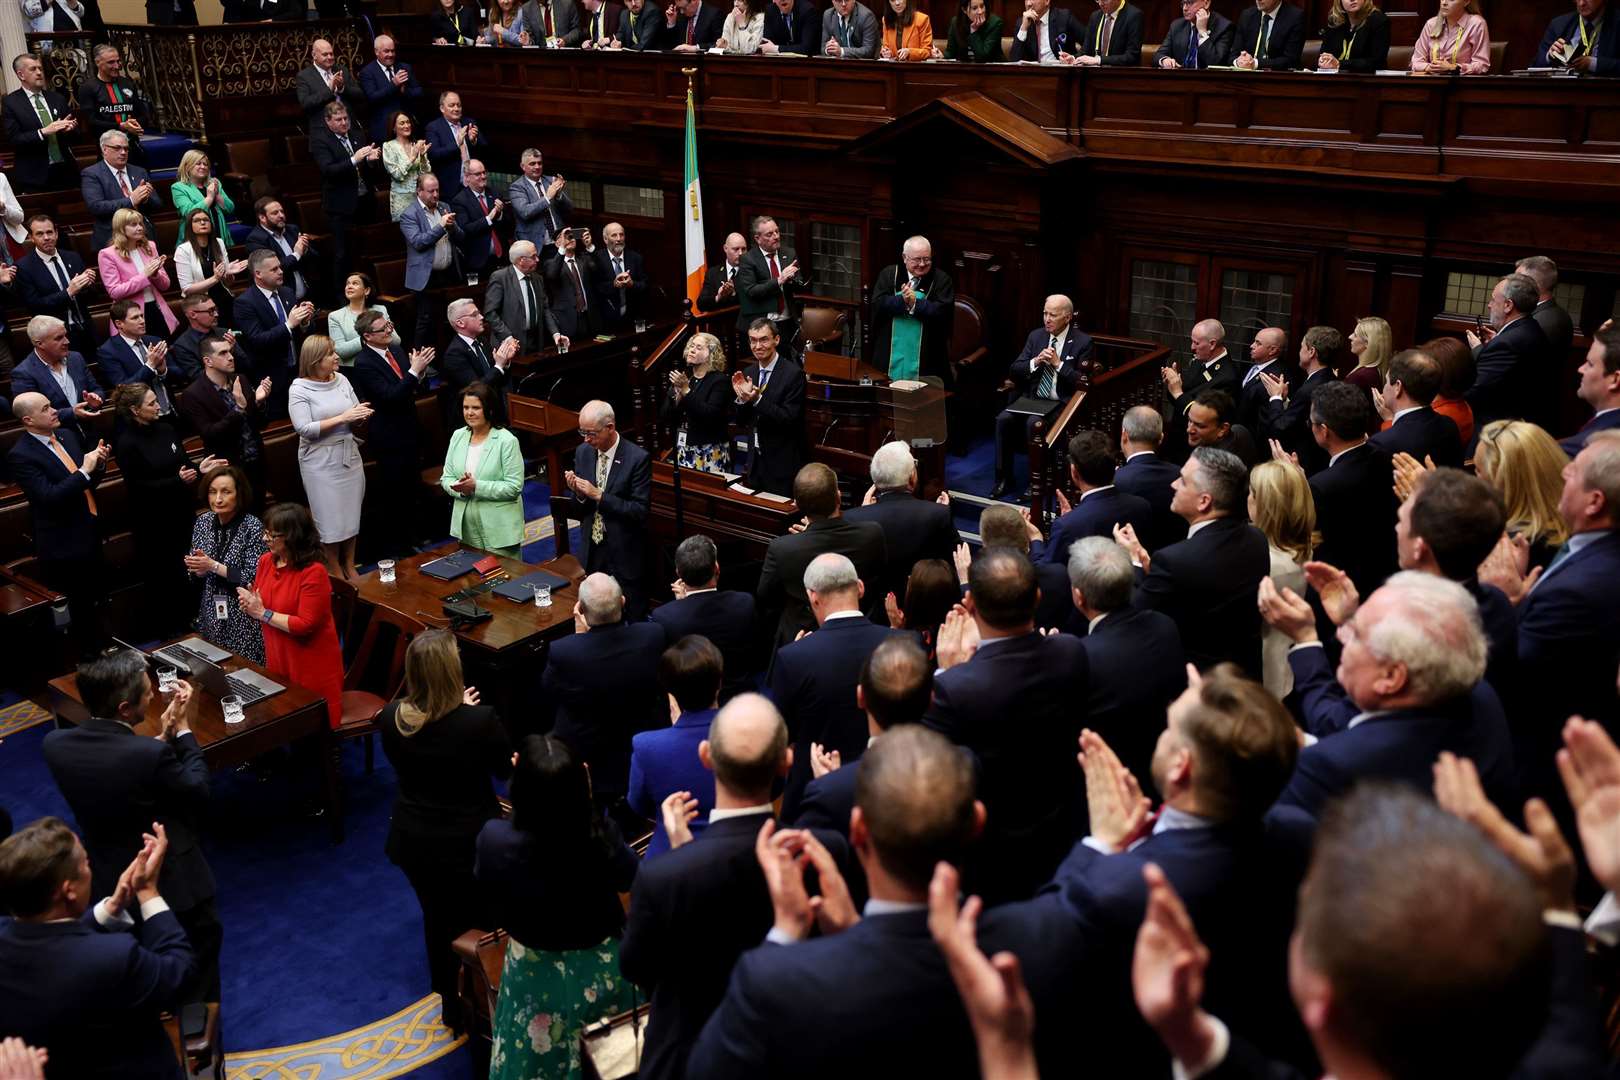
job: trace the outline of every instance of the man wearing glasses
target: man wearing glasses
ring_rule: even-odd
[[[1205,68],[1228,65],[1234,58],[1235,27],[1230,21],[1212,10],[1210,0],[1181,0],[1182,16],[1174,21],[1156,56],[1160,68]]]
[[[235,343],[234,336],[227,331],[219,331],[219,310],[216,302],[204,292],[184,298],[181,302],[182,314],[188,326],[170,345],[168,365],[178,378],[189,384],[202,373],[202,339],[217,332],[225,333],[231,339],[239,369],[245,372],[251,370],[251,362]]]
[[[347,375],[358,398],[370,404],[374,412],[368,423],[367,444],[376,457],[376,482],[371,492],[380,535],[371,548],[390,557],[410,554],[422,537],[422,520],[418,509],[421,484],[420,465],[420,433],[415,402],[427,368],[436,355],[433,347],[416,348],[407,355],[401,346],[391,344],[395,328],[386,315],[374,309],[361,312],[354,323],[363,345]]]
[[[591,401],[581,408],[578,432],[583,442],[576,450],[573,469],[564,473],[564,483],[579,504],[581,562],[588,573],[606,573],[617,579],[625,599],[625,620],[634,622],[645,616],[645,549],[643,539],[650,507],[650,457],[644,449],[618,435],[613,407],[605,401]]]

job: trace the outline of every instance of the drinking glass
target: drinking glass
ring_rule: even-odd
[[[160,693],[171,693],[176,690],[178,683],[178,673],[176,668],[172,666],[160,666],[157,671],[158,679],[158,689]]]
[[[220,698],[220,703],[224,721],[228,725],[240,724],[245,719],[244,706],[241,698],[236,695],[227,695]]]
[[[379,581],[386,584],[394,583],[396,579],[395,569],[396,565],[395,560],[389,559],[384,559],[379,561],[377,565],[379,576]]]
[[[537,607],[548,607],[552,605],[551,592],[551,587],[548,585],[533,585],[532,588],[534,592],[534,602]]]

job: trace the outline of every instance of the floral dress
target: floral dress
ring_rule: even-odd
[[[636,1005],[635,987],[619,973],[619,940],[610,937],[596,947],[558,952],[527,948],[514,939],[508,939],[493,1033],[490,1080],[570,1080],[581,1077],[580,1030],[588,1023],[629,1010]]]

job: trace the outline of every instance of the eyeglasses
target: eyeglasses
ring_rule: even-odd
[[[606,428],[594,430],[579,428],[576,433],[583,438],[593,438],[603,434],[607,430]]]

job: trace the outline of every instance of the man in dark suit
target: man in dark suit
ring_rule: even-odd
[[[333,307],[346,303],[341,295],[342,285],[352,268],[353,254],[349,246],[349,231],[355,224],[370,221],[375,209],[371,182],[363,165],[380,159],[380,147],[375,144],[361,144],[350,135],[351,116],[341,102],[334,101],[327,104],[324,126],[309,135],[310,153],[321,173],[322,205],[332,237],[330,290],[334,294]]]
[[[1046,297],[1043,308],[1043,326],[1030,332],[1024,348],[1009,368],[1008,406],[995,419],[996,473],[990,497],[999,498],[1007,493],[1012,481],[1016,453],[1027,448],[1036,418],[1051,416],[1082,384],[1083,370],[1093,359],[1092,339],[1073,324],[1073,303],[1067,296],[1056,294]]]
[[[110,312],[115,331],[98,350],[97,359],[103,374],[112,384],[143,383],[152,388],[156,397],[160,417],[174,418],[174,403],[171,386],[172,376],[167,363],[169,345],[161,338],[146,334],[145,305],[136,299],[113,300]]]
[[[1128,525],[1140,536],[1151,531],[1152,508],[1144,499],[1119,490],[1115,483],[1115,455],[1106,436],[1096,431],[1081,431],[1071,438],[1068,445],[1070,479],[1080,493],[1072,508],[1060,489],[1056,493],[1060,516],[1053,522],[1042,561],[1067,564],[1071,544],[1085,537],[1101,537],[1112,541],[1114,527]]]
[[[441,187],[439,179],[429,172],[417,176],[415,198],[404,209],[399,218],[399,227],[406,244],[404,284],[415,294],[416,319],[410,340],[415,347],[431,341],[434,311],[428,295],[429,289],[449,287],[463,283],[458,247],[463,237],[458,215],[440,199]]]
[[[87,268],[78,253],[58,247],[59,234],[53,221],[46,214],[33,214],[26,222],[34,249],[17,261],[17,274],[13,284],[27,310],[56,317],[67,325],[72,350],[87,356],[95,353],[95,338],[90,328],[89,302],[98,273],[95,268]]]
[[[1228,65],[1236,55],[1236,34],[1234,25],[1223,16],[1213,11],[1209,0],[1191,0],[1182,7],[1182,17],[1175,19],[1157,53],[1160,68],[1206,68]]]
[[[197,979],[186,990],[184,1001],[220,1001],[218,957],[223,933],[214,901],[216,882],[201,849],[199,823],[207,811],[210,795],[209,769],[190,726],[195,706],[192,686],[182,683],[163,713],[161,738],[138,737],[132,727],[144,721],[153,692],[145,655],[124,648],[78,666],[78,690],[91,717],[80,725],[49,732],[40,749],[55,781],[72,810],[91,857],[93,892],[110,895],[118,886],[117,870],[141,851],[143,834],[159,821],[167,831],[169,849],[158,884],[185,930],[197,957]]]
[[[177,407],[190,429],[202,439],[206,453],[240,466],[246,471],[258,498],[264,490],[264,452],[260,431],[264,423],[263,408],[274,386],[266,375],[254,386],[230,337],[212,333],[201,340],[202,373],[179,396]]]
[[[1236,404],[1231,394],[1223,390],[1206,389],[1198,392],[1186,412],[1185,433],[1189,449],[1207,447],[1224,450],[1234,454],[1247,466],[1251,468],[1263,459],[1263,454],[1249,429],[1233,422],[1236,414]]]
[[[954,286],[949,275],[933,266],[931,243],[923,236],[914,236],[906,240],[902,250],[902,263],[886,267],[878,273],[871,292],[872,355],[876,364],[896,379],[935,378],[948,388],[953,384],[948,348],[955,312]],[[895,348],[894,327],[914,326],[914,332],[902,331],[903,348]]]
[[[580,48],[609,48],[622,21],[623,9],[620,5],[609,0],[582,0]]]
[[[165,207],[162,198],[157,193],[150,176],[144,168],[129,164],[130,136],[121,130],[114,128],[103,132],[99,143],[102,159],[80,173],[80,194],[94,219],[92,243],[98,250],[110,243],[112,218],[118,209],[131,208],[139,210],[145,216],[148,239],[155,235],[150,218],[151,211]]]
[[[773,0],[766,10],[760,51],[767,54],[792,53],[808,56],[817,55],[824,40],[821,33],[822,15],[818,8],[807,0]]]
[[[80,354],[72,351],[65,323],[49,315],[36,315],[29,321],[27,333],[34,346],[33,352],[14,367],[11,373],[11,387],[14,399],[30,391],[43,395],[56,412],[60,424],[80,441],[86,441],[87,430],[82,424],[88,422],[103,405],[103,391]]]
[[[521,7],[525,27],[529,27],[533,44],[541,48],[549,48],[554,45],[567,48],[579,47],[583,36],[578,7],[574,0],[528,0]]]
[[[1575,457],[1594,433],[1620,428],[1620,328],[1596,331],[1585,359],[1579,370],[1580,382],[1576,393],[1582,402],[1594,410],[1594,415],[1574,434],[1562,440],[1559,445],[1571,458]],[[19,281],[23,273],[19,263]]]
[[[1391,426],[1373,435],[1369,443],[1388,454],[1407,453],[1420,462],[1430,457],[1436,465],[1460,467],[1462,463],[1461,436],[1453,420],[1434,411],[1430,406],[1440,387],[1441,370],[1434,358],[1418,349],[1401,351],[1391,360],[1379,408],[1391,416]]]
[[[817,626],[804,582],[805,572],[818,555],[834,551],[850,558],[861,580],[877,583],[884,581],[885,545],[882,527],[872,522],[851,522],[841,518],[836,474],[825,464],[811,463],[801,468],[792,485],[793,499],[808,522],[803,531],[775,538],[768,546],[756,593],[757,608],[764,627],[775,623],[775,648],[779,649]],[[875,604],[869,589],[861,607],[870,613]]]
[[[1473,349],[1476,368],[1475,380],[1464,396],[1474,413],[1476,440],[1486,425],[1497,419],[1523,418],[1537,409],[1539,381],[1558,377],[1549,363],[1547,338],[1532,314],[1539,300],[1535,280],[1519,273],[1497,281],[1488,304],[1490,327],[1483,335],[1469,331],[1468,338]]]
[[[367,445],[376,456],[375,490],[370,500],[377,513],[379,528],[375,549],[390,556],[409,555],[421,538],[420,492],[421,488],[420,432],[416,400],[425,371],[435,355],[433,348],[416,348],[407,355],[401,347],[390,345],[395,329],[386,314],[369,308],[356,318],[355,327],[363,345],[347,375],[358,398],[370,404],[373,413],[368,422]]]
[[[595,251],[597,286],[606,329],[623,332],[633,320],[644,316],[648,289],[648,282],[644,262],[640,253],[627,249],[624,226],[616,222],[609,222],[603,229],[604,244]]]
[[[1250,362],[1241,374],[1239,388],[1233,395],[1236,402],[1235,423],[1240,424],[1258,438],[1259,423],[1269,396],[1266,382],[1260,379],[1261,374],[1282,377],[1291,390],[1297,388],[1301,376],[1299,371],[1286,361],[1287,335],[1282,329],[1267,327],[1257,332],[1250,346]]]
[[[1131,553],[1145,569],[1133,599],[1134,606],[1163,612],[1175,620],[1188,661],[1202,669],[1230,660],[1254,677],[1261,673],[1261,623],[1255,605],[1256,590],[1270,569],[1269,546],[1263,533],[1245,520],[1248,470],[1234,454],[1210,448],[1197,448],[1183,467],[1176,483],[1172,509],[1190,525],[1187,540],[1167,546],[1144,561],[1141,550]]]
[[[513,338],[519,342],[518,355],[532,354],[552,343],[564,349],[570,341],[561,331],[549,302],[545,281],[539,270],[540,262],[535,244],[526,240],[516,240],[511,245],[508,265],[495,270],[490,276],[485,291],[483,314],[494,336],[501,341]]]
[[[860,920],[827,855],[812,848],[824,901],[819,921],[804,896],[804,859],[795,859],[792,844],[810,842],[790,835],[760,848],[776,917],[767,941],[739,957],[725,996],[694,1045],[686,1073],[692,1077],[829,1076],[856,1063],[860,1075],[952,1078],[977,1075],[971,1032],[945,960],[929,934],[928,895],[938,862],[962,859],[982,825],[986,808],[975,799],[972,762],[937,734],[912,724],[887,734],[867,753],[850,826],[851,844],[871,885],[871,898]],[[806,941],[818,920],[822,935]],[[817,1032],[838,1032],[835,1038],[817,1037]]]
[[[646,0],[626,0],[621,12],[613,46],[638,51],[657,48],[663,27],[663,15],[657,5]]]
[[[465,186],[448,203],[448,208],[455,213],[461,232],[459,244],[462,270],[466,274],[482,277],[486,270],[504,265],[507,243],[502,234],[506,227],[505,202],[489,187],[487,169],[483,163],[475,159],[467,162],[464,172]]]
[[[1569,313],[1557,302],[1555,295],[1559,280],[1557,263],[1545,256],[1529,256],[1516,263],[1515,273],[1530,277],[1537,285],[1538,301],[1531,315],[1541,327],[1548,343],[1551,377],[1545,381],[1542,409],[1537,415],[1539,422],[1556,426],[1561,399],[1558,382],[1573,345],[1574,325]]]
[[[1128,409],[1121,423],[1120,450],[1125,462],[1115,472],[1114,484],[1122,492],[1142,497],[1149,504],[1151,511],[1149,530],[1137,532],[1145,547],[1151,552],[1186,537],[1188,523],[1171,509],[1174,494],[1173,485],[1181,473],[1178,467],[1160,456],[1159,449],[1164,440],[1163,418],[1155,407],[1140,405]]]
[[[695,534],[682,540],[675,550],[675,599],[652,610],[650,620],[663,628],[669,645],[688,635],[700,635],[713,642],[725,658],[725,670],[720,699],[722,704],[745,690],[754,690],[764,652],[755,633],[755,597],[741,590],[723,590],[718,587],[720,572],[717,545],[706,535]]]
[[[989,828],[972,861],[971,886],[990,902],[1025,898],[1049,878],[1073,841],[1072,802],[1080,778],[1073,751],[1087,717],[1083,703],[1088,698],[1089,665],[1081,642],[1067,635],[1042,635],[1034,624],[1038,588],[1033,565],[1014,549],[987,548],[970,567],[966,617],[953,612],[940,632],[933,700],[923,723],[973,751],[980,764],[979,790],[989,811]],[[979,643],[975,652],[963,646],[976,629]]]
[[[1227,351],[1224,344],[1225,328],[1218,320],[1204,319],[1195,324],[1190,331],[1191,359],[1179,370],[1173,366],[1161,367],[1161,375],[1170,401],[1166,428],[1176,452],[1186,448],[1184,426],[1188,412],[1200,393],[1206,390],[1221,390],[1235,397],[1242,389],[1243,368]],[[1171,453],[1172,460],[1180,459],[1180,453]]]
[[[903,604],[908,580],[915,563],[924,559],[938,559],[950,564],[961,540],[947,505],[921,499],[914,494],[918,482],[916,462],[908,443],[896,440],[882,445],[873,455],[870,473],[873,485],[862,505],[843,513],[848,522],[876,522],[883,531],[886,554],[884,578],[867,584],[869,589],[891,593]],[[874,605],[874,618],[882,606]]]
[[[670,6],[674,11],[665,10],[660,40],[662,49],[688,53],[705,52],[714,46],[722,30],[723,18],[718,9],[700,0],[675,0]]]
[[[460,95],[453,90],[442,92],[439,97],[439,115],[426,125],[425,136],[428,142],[428,154],[435,175],[440,178],[444,197],[451,200],[463,185],[463,168],[472,159],[487,160],[494,150],[475,120],[464,117]]]
[[[1237,24],[1232,63],[1235,67],[1252,70],[1296,70],[1302,66],[1302,56],[1305,39],[1305,15],[1301,9],[1283,0],[1255,0],[1254,5],[1244,10]]]
[[[396,60],[397,46],[391,35],[383,34],[374,38],[373,46],[374,60],[359,71],[359,83],[366,100],[370,123],[371,140],[380,144],[393,135],[387,128],[388,119],[397,112],[403,112],[414,118],[421,105],[423,90],[420,82],[416,79],[413,66]]]
[[[626,621],[626,598],[617,581],[608,574],[593,571],[580,586],[574,634],[552,643],[542,681],[541,719],[589,765],[598,806],[606,810],[627,791],[631,737],[636,733],[668,725],[668,706],[658,680],[658,664],[666,646],[662,629],[647,622]]]
[[[1082,44],[1082,52],[1077,62],[1082,66],[1139,66],[1141,62],[1141,49],[1143,41],[1143,17],[1141,11],[1123,0],[1100,0],[1098,11],[1093,14],[1086,26]]]
[[[1394,527],[1397,505],[1392,489],[1391,456],[1367,439],[1366,394],[1350,383],[1342,382],[1320,387],[1312,398],[1312,427],[1319,446],[1329,455],[1329,466],[1309,478],[1322,540],[1317,549],[1317,557],[1346,571],[1362,596],[1370,595],[1397,566],[1394,539]]]
[[[995,502],[981,510],[978,526],[981,552],[998,547],[1009,547],[1033,560],[1033,544],[1041,540],[1039,530],[1030,522],[1028,511],[1006,503]],[[1066,566],[1060,563],[1042,561],[1033,563],[1036,574],[1039,597],[1034,617],[1036,627],[1043,631],[1062,629],[1078,634],[1081,626],[1069,596],[1070,590]],[[960,553],[955,560],[963,597],[967,592],[970,563],[963,562]]]
[[[708,268],[696,305],[701,311],[712,311],[737,301],[736,277],[741,257],[747,249],[747,240],[739,233],[731,233],[726,237],[723,247],[724,261]]]
[[[743,371],[733,373],[732,385],[737,405],[737,426],[750,434],[750,452],[746,483],[753,488],[781,495],[791,494],[806,453],[804,406],[806,382],[802,367],[780,353],[779,324],[762,317],[754,320],[747,330],[748,344],[755,361]]]
[[[182,389],[202,373],[202,341],[215,333],[230,334],[219,326],[220,310],[215,300],[206,293],[196,293],[181,300],[181,314],[186,327],[169,345],[168,368]],[[244,373],[252,369],[245,352],[237,357]]]
[[[1287,452],[1295,455],[1308,476],[1326,467],[1327,455],[1315,441],[1310,424],[1311,399],[1317,388],[1337,378],[1332,368],[1332,359],[1342,347],[1342,336],[1336,328],[1314,325],[1303,335],[1299,351],[1300,369],[1304,376],[1295,387],[1284,378],[1266,372],[1257,376],[1269,396],[1261,406],[1256,434],[1266,440],[1277,440]]]
[[[299,301],[309,298],[308,265],[314,265],[309,257],[315,252],[307,237],[300,234],[298,226],[287,221],[284,205],[274,197],[266,196],[257,200],[254,207],[257,224],[246,236],[245,245],[249,253],[262,249],[268,249],[277,255],[284,274],[285,284],[291,289],[294,300]]]
[[[285,415],[288,389],[296,374],[298,349],[315,311],[311,301],[295,302],[292,291],[284,285],[284,275],[280,258],[271,249],[259,248],[249,255],[249,268],[254,282],[234,299],[233,312],[237,342],[252,357],[254,378],[269,377],[272,381],[272,412]]]
[[[14,380],[13,413],[24,429],[7,458],[10,475],[28,499],[32,534],[42,583],[67,597],[75,637],[82,655],[92,655],[106,638],[99,606],[104,599],[104,568],[96,520],[98,511],[93,492],[111,448],[103,441],[84,452],[77,431],[62,425],[57,410],[45,396],[34,391],[18,392]]]
[[[519,353],[518,339],[509,336],[497,344],[485,343],[487,325],[484,316],[472,298],[462,298],[451,302],[446,312],[453,334],[442,359],[444,382],[457,397],[468,386],[476,382],[489,386],[496,394],[502,404],[500,423],[506,423],[505,402],[510,383],[510,366]]]
[[[627,807],[640,818],[653,821],[653,832],[643,859],[650,860],[671,850],[669,831],[663,820],[662,805],[673,793],[684,792],[696,803],[696,816],[685,823],[686,830],[696,837],[707,825],[707,815],[714,807],[714,779],[699,758],[699,746],[706,740],[720,705],[719,697],[725,661],[718,647],[703,635],[691,634],[674,639],[659,659],[659,682],[671,702],[669,711],[672,721],[668,726],[635,734],[631,741]]]
[[[1083,48],[1084,28],[1068,9],[1050,8],[1050,0],[1025,0],[1024,10],[1012,43],[1009,58],[1013,61],[1073,63]]]
[[[14,58],[12,66],[20,87],[4,96],[3,121],[6,139],[14,154],[13,179],[21,193],[72,189],[77,181],[78,171],[65,137],[76,129],[77,121],[63,96],[48,88],[42,63],[36,55],[23,53]]]
[[[587,244],[590,234],[588,229],[564,228],[557,236],[557,247],[542,265],[542,274],[550,299],[551,322],[570,341],[587,341],[602,331],[606,318],[596,281],[597,269]]]
[[[45,816],[0,843],[0,888],[14,917],[0,921],[0,992],[8,1004],[0,1033],[19,1038],[49,1055],[50,1074],[98,1080],[135,1076],[179,1080],[184,1075],[159,1015],[179,1008],[184,987],[195,978],[196,962],[192,944],[157,886],[167,851],[162,829],[138,848],[139,854],[118,879],[126,885],[91,908],[91,866],[84,846],[62,820]],[[142,917],[137,924],[125,909],[138,904]],[[45,1075],[39,1070],[10,1075]],[[105,870],[115,876],[122,866]]]
[[[876,646],[897,631],[875,625],[860,612],[865,587],[851,560],[842,553],[826,552],[816,556],[801,576],[816,628],[798,640],[780,646],[771,666],[767,691],[786,722],[795,757],[782,796],[782,818],[794,820],[805,784],[811,779],[813,750],[838,757],[847,764],[860,758],[869,736],[863,710],[857,701],[856,689],[863,664]]]
[[[619,435],[613,407],[605,401],[590,401],[579,410],[582,445],[575,450],[574,469],[564,474],[566,486],[580,502],[581,562],[587,571],[611,574],[623,589],[630,618],[638,620],[645,614],[645,532],[651,501],[651,457],[644,449]]]
[[[333,45],[322,37],[311,42],[311,63],[299,71],[295,79],[295,89],[299,105],[305,117],[307,129],[312,137],[326,128],[326,107],[334,101],[341,102],[352,117],[365,116],[367,96],[360,83],[345,65],[337,64]],[[392,137],[388,135],[372,139],[380,143],[382,137]]]
[[[755,246],[746,251],[740,259],[735,284],[739,307],[738,329],[746,330],[759,318],[767,318],[778,324],[778,330],[791,347],[796,334],[802,306],[796,294],[805,285],[794,251],[783,244],[779,225],[767,215],[753,218],[751,229]]]
[[[919,724],[931,701],[933,674],[932,661],[911,635],[892,634],[882,639],[863,661],[855,689],[857,704],[865,715],[868,748],[887,731],[903,724]],[[822,828],[848,836],[860,764],[825,755],[812,762],[813,769],[831,768],[810,780],[802,794],[794,823],[797,828]]]

